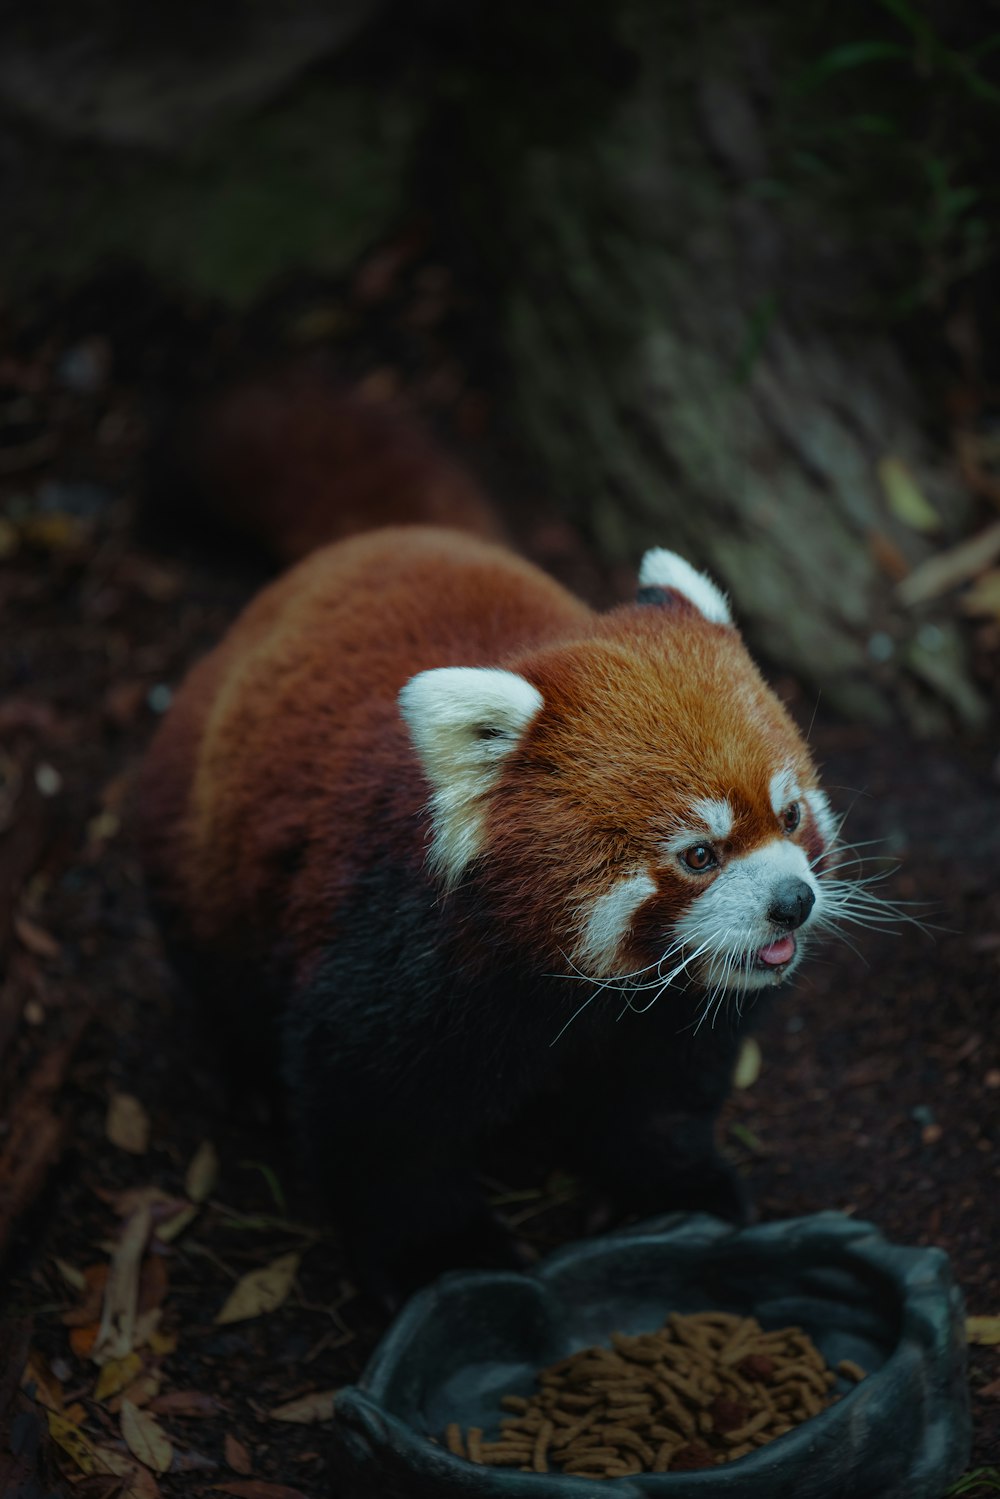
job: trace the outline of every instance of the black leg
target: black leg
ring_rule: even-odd
[[[334,1221],[343,1229],[358,1282],[385,1306],[396,1306],[408,1293],[449,1269],[516,1264],[510,1236],[486,1207],[474,1173],[480,1134],[465,1098],[456,1095],[449,1076],[424,1078],[419,1069],[394,1074],[391,1065],[383,1059],[384,1072],[349,1057],[320,1031],[305,1028],[286,1036],[286,1070],[291,1118],[308,1178],[316,1184]]]
[[[739,1224],[750,1217],[750,1199],[741,1177],[719,1152],[716,1142],[716,1117],[728,1092],[738,1039],[730,1034],[717,1035],[700,1044],[670,1033],[658,1036],[652,1026],[645,1035],[637,1025],[629,1032],[615,1034],[598,1064],[569,1078],[562,1122],[567,1144],[586,1173],[604,1188],[619,1209],[646,1215],[678,1209],[705,1211]]]
[[[448,1270],[519,1265],[519,1261],[509,1233],[486,1206],[472,1172],[453,1163],[442,1162],[443,1171],[380,1172],[367,1188],[355,1177],[346,1197],[341,1197],[342,1212],[353,1270],[363,1288],[389,1310],[395,1310],[408,1294]]]

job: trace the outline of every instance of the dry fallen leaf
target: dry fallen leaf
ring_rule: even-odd
[[[867,537],[870,554],[881,572],[894,582],[898,582],[910,572],[910,565],[900,548],[884,533],[878,530],[871,530]]]
[[[64,512],[53,511],[26,516],[20,523],[21,538],[29,545],[39,549],[57,553],[75,549],[80,546],[87,536],[87,526],[81,518]]]
[[[121,1403],[126,1399],[139,1408],[146,1407],[159,1393],[162,1381],[159,1373],[155,1371],[143,1373],[124,1389],[119,1396],[113,1397],[108,1401],[108,1410],[114,1414],[120,1414]]]
[[[301,1424],[309,1424],[332,1419],[334,1411],[334,1402],[337,1390],[331,1389],[322,1391],[315,1391],[273,1409],[268,1413],[270,1419]]]
[[[70,1327],[69,1342],[72,1351],[77,1358],[88,1359],[92,1356],[100,1328],[98,1323],[94,1322],[90,1324]]]
[[[208,1393],[196,1390],[178,1390],[156,1397],[150,1404],[150,1409],[158,1414],[191,1417],[213,1418],[225,1409],[223,1403]]]
[[[108,1473],[120,1476],[124,1476],[134,1471],[139,1465],[134,1457],[129,1453],[117,1447],[103,1446],[94,1447],[94,1455],[98,1459],[101,1470]]]
[[[96,852],[115,837],[120,830],[121,820],[117,813],[109,811],[103,811],[90,819],[86,825],[86,836],[89,847]]]
[[[1000,1345],[1000,1315],[986,1315],[984,1316],[970,1316],[966,1318],[967,1342],[982,1345]]]
[[[200,1473],[217,1472],[220,1466],[218,1462],[193,1448],[178,1448],[175,1444],[171,1473],[190,1472]]]
[[[961,595],[959,604],[963,612],[971,616],[1000,617],[1000,570],[995,568],[980,575],[966,592]]]
[[[152,1414],[135,1406],[129,1400],[123,1400],[120,1419],[122,1435],[130,1451],[142,1463],[157,1473],[164,1473],[170,1468],[173,1452],[170,1441]]]
[[[998,456],[996,435],[973,429],[960,429],[954,433],[956,450],[963,479],[972,491],[1000,505],[1000,478],[995,471],[995,463]]]
[[[86,1267],[82,1273],[84,1284],[84,1295],[82,1301],[74,1307],[69,1308],[60,1315],[63,1324],[70,1327],[81,1327],[99,1321],[109,1272],[109,1265],[105,1262]]]
[[[110,1098],[106,1117],[105,1132],[109,1141],[120,1148],[134,1154],[144,1154],[149,1147],[150,1129],[149,1117],[139,1100],[132,1095],[124,1093],[115,1093]]]
[[[236,1499],[308,1499],[302,1491],[283,1484],[269,1482],[257,1479],[241,1479],[214,1486],[214,1490],[236,1496]]]
[[[147,1469],[136,1463],[122,1488],[120,1499],[159,1499],[161,1492],[155,1476]]]
[[[1000,522],[994,522],[975,535],[931,557],[897,585],[896,596],[902,605],[909,607],[924,603],[968,581],[993,563],[1000,555]]]
[[[743,1040],[734,1071],[732,1081],[735,1088],[741,1090],[749,1089],[758,1079],[761,1071],[762,1057],[760,1046],[752,1036]]]
[[[247,1273],[237,1282],[215,1320],[218,1325],[245,1320],[273,1311],[284,1302],[290,1290],[299,1267],[301,1256],[297,1253],[290,1253],[280,1257],[264,1268]]]
[[[47,1411],[47,1419],[49,1432],[53,1440],[84,1473],[90,1474],[96,1470],[94,1454],[91,1444],[78,1426],[57,1412]]]
[[[252,1462],[249,1451],[243,1443],[231,1433],[226,1433],[224,1444],[224,1453],[227,1464],[237,1473],[248,1477],[252,1471]]]
[[[892,456],[884,456],[878,464],[877,471],[889,508],[896,518],[914,530],[925,533],[939,529],[941,523],[939,515],[917,484],[910,470],[902,460]]]
[[[96,1384],[93,1397],[96,1401],[101,1402],[119,1393],[134,1381],[142,1370],[142,1359],[139,1354],[132,1352],[119,1359],[110,1359],[101,1369]]]
[[[67,1262],[58,1258],[54,1258],[53,1262],[66,1284],[75,1290],[82,1292],[87,1289],[87,1282],[83,1273],[78,1269]]]
[[[170,1243],[180,1235],[194,1220],[198,1216],[199,1208],[195,1203],[183,1203],[172,1213],[164,1218],[156,1224],[155,1231],[156,1237],[164,1242]]]
[[[20,536],[16,527],[10,522],[4,518],[0,518],[0,560],[6,560],[15,555],[20,545]]]
[[[178,1336],[176,1332],[163,1332],[157,1327],[153,1327],[149,1331],[146,1341],[153,1353],[160,1357],[168,1356],[176,1351],[178,1344]]]
[[[12,924],[16,935],[23,946],[34,955],[43,958],[53,958],[58,956],[60,952],[59,944],[47,931],[25,917],[20,915],[14,917]]]
[[[219,1165],[218,1154],[212,1142],[206,1140],[200,1144],[191,1161],[185,1177],[185,1191],[192,1202],[200,1204],[206,1200],[214,1188],[218,1177]]]
[[[132,1457],[111,1447],[101,1446],[94,1448],[93,1453],[96,1468],[100,1471],[112,1474],[125,1480],[120,1493],[120,1499],[158,1499],[160,1491],[152,1472]]]
[[[32,1351],[21,1375],[20,1386],[39,1403],[50,1411],[63,1412],[63,1393],[60,1383],[50,1371],[41,1355]]]

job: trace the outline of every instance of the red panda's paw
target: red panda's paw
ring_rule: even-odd
[[[622,1210],[642,1216],[656,1216],[675,1211],[702,1212],[742,1227],[753,1220],[754,1212],[747,1184],[741,1175],[718,1151],[711,1140],[698,1152],[690,1147],[701,1131],[701,1121],[695,1119],[689,1132],[678,1131],[672,1140],[637,1132],[630,1140],[622,1139],[617,1181],[610,1183],[613,1196]]]
[[[595,1199],[585,1219],[585,1232],[589,1235],[601,1234],[613,1228],[626,1217],[657,1217],[670,1212],[703,1212],[738,1226],[744,1226],[755,1220],[757,1215],[745,1181],[733,1167],[719,1157],[703,1164],[697,1171],[664,1169],[641,1181],[620,1182],[616,1191],[603,1193]]]
[[[706,1162],[697,1172],[668,1173],[658,1184],[658,1194],[662,1203],[661,1210],[680,1210],[706,1213],[738,1226],[744,1226],[755,1220],[756,1214],[747,1184],[737,1170],[719,1156],[710,1162]]]

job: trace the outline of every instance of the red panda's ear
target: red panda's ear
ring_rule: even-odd
[[[677,554],[665,549],[655,548],[646,552],[641,563],[639,575],[639,602],[654,601],[656,591],[673,592],[682,596],[705,618],[714,623],[727,626],[733,623],[727,597],[707,575],[698,571]]]
[[[483,832],[480,799],[499,778],[503,762],[518,745],[528,725],[543,705],[542,694],[523,677],[501,669],[448,667],[423,671],[408,681],[399,693],[399,707],[432,790],[431,810],[434,827],[431,863],[451,885],[480,850]]]

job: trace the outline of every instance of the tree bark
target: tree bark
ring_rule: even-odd
[[[470,6],[458,0],[418,0],[406,13],[419,62],[399,42],[396,10],[366,40],[372,57],[384,43],[385,87],[313,74],[256,117],[240,113],[300,65],[299,43],[320,25],[323,52],[380,2],[352,0],[328,37],[316,0],[299,0],[303,26],[273,58],[260,55],[272,21],[256,4],[238,35],[255,67],[216,81],[201,59],[189,77],[209,121],[240,105],[238,127],[203,132],[198,149],[152,169],[142,154],[72,148],[60,177],[50,143],[8,154],[7,199],[18,208],[0,252],[3,275],[36,274],[41,245],[47,269],[76,276],[111,249],[137,254],[151,268],[232,301],[252,302],[275,278],[299,268],[341,275],[407,211],[431,193],[454,227],[451,248],[474,261],[472,284],[509,371],[511,424],[568,515],[584,524],[604,558],[634,564],[648,545],[676,547],[723,582],[752,647],[854,717],[931,731],[984,720],[961,629],[948,608],[913,602],[906,575],[970,528],[970,502],[950,455],[929,436],[920,393],[881,306],[876,274],[891,257],[869,226],[905,219],[909,200],[886,181],[887,215],[867,203],[863,222],[787,169],[795,147],[787,87],[830,46],[819,25],[773,0],[751,9],[720,0],[553,0],[547,5]],[[135,88],[111,88],[101,67],[144,67],[150,48],[112,30],[60,105],[91,121],[77,94],[134,101]],[[183,66],[146,122],[100,115],[103,138],[171,142],[170,110],[185,94]],[[63,53],[22,25],[10,69],[0,68],[0,95]],[[211,24],[224,35],[229,9]]]
[[[895,590],[901,577],[969,525],[970,503],[947,456],[927,439],[918,391],[888,331],[879,325],[871,256],[850,227],[818,216],[817,205],[780,192],[769,134],[777,68],[791,65],[779,49],[778,24],[724,5],[697,8],[630,0],[614,8],[614,43],[634,58],[634,76],[591,121],[577,99],[575,124],[540,142],[535,124],[510,148],[511,95],[503,150],[496,150],[497,99],[467,109],[462,228],[503,275],[498,334],[509,366],[515,424],[568,513],[584,521],[605,556],[634,563],[650,544],[676,548],[723,582],[752,646],[823,693],[825,701],[874,724],[903,720],[922,731],[979,723],[985,711],[969,675],[962,635],[952,616],[906,607]],[[493,163],[486,192],[469,194],[474,160]],[[918,490],[916,514],[897,495],[909,481]]]

